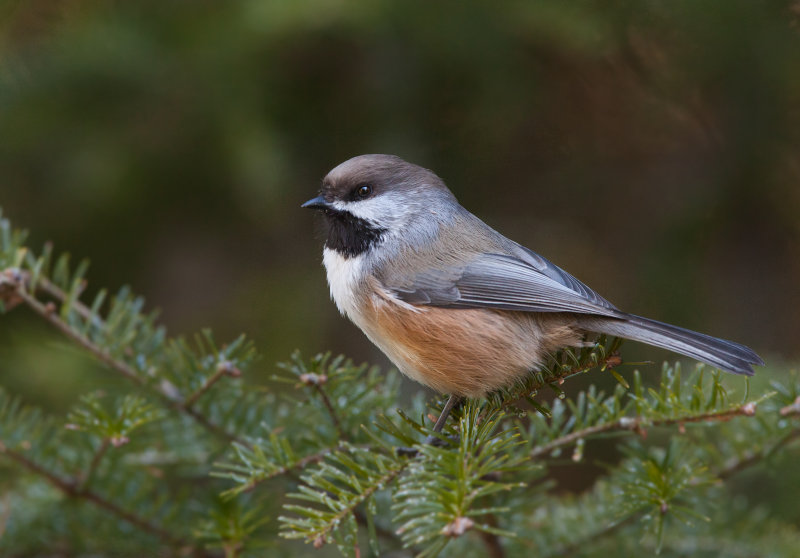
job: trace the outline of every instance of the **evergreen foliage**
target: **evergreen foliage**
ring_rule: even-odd
[[[4,556],[97,555],[122,556],[252,556],[312,553],[293,538],[319,548],[334,545],[342,555],[584,556],[625,555],[659,552],[667,556],[793,556],[800,541],[797,518],[771,508],[769,490],[763,495],[746,488],[765,479],[791,479],[800,431],[800,378],[765,369],[754,382],[698,367],[690,373],[666,364],[657,379],[623,367],[619,340],[602,338],[580,351],[564,351],[519,386],[458,406],[442,434],[430,430],[444,400],[402,399],[398,375],[325,354],[307,359],[295,353],[266,386],[249,385],[242,376],[257,355],[244,336],[222,345],[206,330],[190,339],[170,337],[140,299],[124,288],[113,295],[102,289],[87,301],[86,263],[71,267],[68,255],[57,256],[49,244],[38,255],[25,245],[25,235],[0,216],[0,304],[9,321],[24,307],[110,370],[108,382],[87,392],[65,416],[47,414],[0,390],[0,487],[0,548]],[[564,389],[564,380],[591,370],[594,379],[615,378],[614,388]],[[559,491],[558,479],[567,474],[583,474],[587,488],[578,494]],[[435,444],[422,443],[428,435],[438,438]]]

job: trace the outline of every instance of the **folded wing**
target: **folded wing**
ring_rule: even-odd
[[[409,303],[457,308],[491,308],[507,310],[545,312],[569,312],[614,317],[625,316],[620,311],[585,285],[564,271],[543,259],[544,265],[537,266],[512,256],[497,254],[482,254],[463,265],[422,271],[413,277],[401,282],[402,286],[387,285],[404,301]]]
[[[386,285],[402,300],[410,304],[429,305],[452,308],[487,308],[531,312],[567,312],[577,314],[578,325],[585,329],[635,340],[683,354],[733,373],[753,375],[753,364],[763,365],[763,360],[749,348],[736,343],[622,312],[587,286],[556,266],[532,252],[527,251],[521,254],[524,259],[502,254],[481,254],[463,265],[426,270],[409,278],[401,278],[398,286]]]

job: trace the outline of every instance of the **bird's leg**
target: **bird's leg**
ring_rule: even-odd
[[[461,401],[461,397],[454,395],[450,395],[442,410],[440,415],[433,428],[433,433],[440,433],[445,425],[454,407]],[[441,439],[435,436],[428,436],[424,442],[427,444],[438,446],[443,444]]]
[[[450,395],[442,410],[440,415],[435,424],[433,428],[433,432],[439,433],[443,428],[452,410],[455,406],[459,402],[461,398],[456,395]]]
[[[441,432],[454,407],[461,401],[461,397],[454,395],[450,395],[437,420],[433,428],[433,432],[437,433]],[[415,457],[418,453],[417,449],[412,448],[402,447],[397,449],[398,455],[404,455],[410,457]],[[428,436],[425,441],[425,444],[437,446],[445,445],[444,444],[443,440],[435,436]]]

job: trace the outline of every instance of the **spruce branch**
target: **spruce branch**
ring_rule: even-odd
[[[358,508],[357,508],[352,512],[359,526],[369,531],[370,529],[374,530],[375,534],[379,537],[390,543],[394,547],[402,547],[402,540],[394,531],[379,524],[375,520],[377,514],[373,513],[369,514],[362,511]]]
[[[289,397],[293,405],[306,405],[319,410],[315,426],[327,438],[326,445],[346,441],[357,444],[364,441],[361,425],[375,419],[380,412],[396,404],[399,380],[396,374],[384,375],[376,366],[355,365],[343,356],[332,357],[330,353],[319,354],[306,361],[296,351],[288,362],[279,363],[279,367],[289,373],[288,377],[275,375],[274,380],[291,385],[295,391],[302,393],[303,399]],[[324,430],[316,425],[324,421]]]
[[[338,527],[339,523],[351,514],[356,515],[357,507],[365,502],[378,490],[382,489],[385,485],[389,484],[402,472],[406,465],[400,464],[393,469],[391,469],[382,476],[378,477],[373,483],[365,488],[357,497],[352,499],[345,505],[329,520],[325,526],[312,533],[314,546],[318,548],[327,542],[328,535]],[[300,511],[296,508],[287,506],[288,510]],[[311,539],[311,535],[307,538]]]
[[[473,530],[496,536],[511,537],[513,533],[495,526],[496,515],[508,512],[507,508],[484,503],[491,495],[523,487],[522,483],[498,482],[494,478],[520,470],[521,457],[514,449],[522,443],[515,429],[500,430],[499,425],[504,415],[499,409],[484,415],[481,403],[469,400],[462,408],[458,423],[459,437],[456,447],[438,447],[428,444],[417,446],[418,456],[410,461],[410,467],[395,489],[393,509],[396,513],[396,521],[401,523],[400,533],[406,546],[423,546],[420,556],[435,556],[452,540],[460,537]],[[415,506],[404,505],[406,501],[417,502]]]
[[[240,494],[252,491],[265,482],[281,476],[290,474],[298,470],[303,470],[308,466],[319,462],[332,452],[342,449],[342,446],[331,448],[326,448],[316,453],[292,460],[276,467],[271,458],[267,456],[258,445],[249,447],[238,443],[234,443],[234,448],[240,459],[240,463],[221,462],[215,463],[215,471],[211,472],[213,476],[232,479],[240,483],[240,485],[223,493],[223,497],[230,498]]]
[[[81,485],[76,479],[65,479],[43,467],[27,457],[22,453],[6,447],[0,443],[0,453],[45,480],[68,497],[87,501],[123,520],[141,530],[155,536],[165,543],[174,548],[179,548],[190,555],[204,557],[209,556],[203,549],[195,546],[187,539],[175,535],[171,532],[121,507],[97,493]]]
[[[337,412],[334,408],[328,395],[323,386],[327,381],[327,375],[307,374],[300,375],[300,381],[305,385],[312,386],[314,390],[320,397],[336,429],[340,440],[347,440],[347,436],[342,427],[342,424]]]
[[[293,512],[296,516],[282,516],[278,518],[282,525],[281,536],[291,539],[301,538],[311,543],[317,548],[329,542],[339,529],[348,527],[347,518],[355,519],[355,513],[358,507],[366,503],[377,491],[382,490],[399,476],[409,465],[410,461],[389,454],[377,453],[372,448],[358,448],[344,443],[341,449],[329,454],[311,470],[301,476],[302,483],[298,492],[290,495],[292,499],[303,501],[308,504],[292,504],[284,506],[285,510]]]
[[[492,527],[493,531],[479,531],[479,536],[484,544],[486,555],[490,558],[504,558],[506,554],[500,538],[496,532],[499,528],[499,523],[495,514],[487,514],[485,518],[486,524]]]
[[[727,410],[696,414],[688,414],[681,416],[654,420],[646,417],[622,417],[617,420],[588,427],[553,440],[543,445],[536,447],[529,453],[529,457],[534,458],[549,454],[558,449],[599,434],[617,431],[630,432],[642,432],[645,428],[662,426],[681,425],[692,423],[726,421],[737,416],[753,416],[756,410],[756,406],[753,401]]]
[[[48,483],[73,499],[93,503],[80,509],[100,508],[108,519],[99,528],[91,545],[101,541],[100,529],[120,529],[135,535],[126,522],[176,548],[175,552],[207,556],[201,545],[157,523],[154,513],[178,527],[180,519],[190,519],[208,497],[209,488],[192,494],[180,509],[172,499],[184,490],[170,465],[181,464],[196,470],[214,450],[204,446],[218,439],[243,441],[242,426],[257,417],[262,407],[252,392],[242,393],[239,382],[219,382],[222,377],[238,377],[240,368],[253,358],[252,345],[241,337],[218,350],[209,332],[203,332],[195,349],[179,338],[169,340],[163,327],[156,325],[156,313],[143,314],[144,301],[123,287],[113,298],[101,289],[89,304],[81,301],[87,286],[84,276],[89,264],[82,262],[72,270],[66,253],[55,260],[51,243],[37,257],[24,245],[25,233],[11,229],[9,221],[0,217],[0,313],[24,305],[67,338],[148,397],[120,397],[109,411],[95,399],[85,398],[63,425],[37,411],[21,407],[18,400],[0,395],[0,445],[7,460],[18,465],[21,483],[13,487],[13,497],[25,500],[26,490]],[[124,456],[112,449],[128,443],[131,431],[150,421],[155,422]],[[48,522],[46,528],[57,533],[74,520],[71,515]],[[7,538],[25,536],[21,528],[35,524],[35,519],[19,522],[19,515]],[[87,432],[95,441],[88,442],[64,433],[64,428]],[[116,542],[121,547],[136,548],[141,538],[134,536]],[[188,417],[203,428],[187,431],[188,422],[180,417]],[[213,389],[221,396],[211,401],[202,397]],[[113,459],[113,466],[104,466]]]
[[[538,411],[547,415],[547,410],[538,403],[534,398],[542,388],[549,388],[562,397],[563,393],[560,387],[567,379],[580,374],[585,373],[594,368],[598,368],[602,371],[612,370],[623,363],[618,351],[623,341],[620,337],[610,339],[603,334],[595,342],[579,350],[567,348],[552,356],[549,363],[541,369],[532,373],[517,385],[507,389],[503,389],[489,396],[490,408],[496,407],[503,409],[519,405],[520,401],[526,401]]]
[[[82,491],[87,489],[102,460],[112,443],[110,438],[104,438],[94,454],[87,469],[78,480],[78,491]]]
[[[212,512],[207,520],[203,521],[195,532],[195,536],[203,541],[208,548],[220,548],[224,553],[225,558],[237,558],[250,548],[259,546],[251,544],[257,533],[269,520],[255,507],[245,509],[239,506],[228,506],[228,509]]]
[[[616,475],[615,481],[620,489],[616,504],[619,515],[644,512],[644,528],[655,536],[657,552],[662,548],[666,533],[667,520],[678,520],[686,525],[695,520],[710,521],[698,510],[702,510],[701,488],[711,486],[715,479],[706,466],[693,453],[690,445],[685,439],[673,438],[665,448],[647,448],[637,444],[630,444],[622,448],[627,457]]]
[[[106,351],[102,349],[67,324],[57,312],[55,305],[42,303],[34,296],[28,293],[24,286],[24,275],[18,275],[16,294],[27,306],[53,326],[66,337],[80,346],[96,357],[100,361],[110,368],[121,374],[126,378],[139,386],[145,385],[143,379],[125,362],[114,358]],[[5,270],[6,274],[11,270]]]
[[[218,363],[216,372],[211,376],[205,380],[203,384],[183,401],[182,406],[190,409],[200,397],[210,390],[213,385],[222,378],[226,376],[235,378],[241,376],[241,371],[228,361]]]
[[[780,415],[784,417],[800,415],[800,395],[790,404],[785,406],[780,409]]]
[[[243,439],[219,425],[193,407],[194,403],[220,379],[225,376],[238,377],[241,373],[231,362],[220,363],[215,374],[206,380],[204,384],[184,401],[177,400],[166,388],[147,383],[136,370],[123,360],[112,356],[110,352],[92,341],[84,334],[66,322],[52,303],[43,303],[26,290],[26,280],[30,281],[30,274],[7,268],[0,273],[5,279],[4,285],[14,288],[14,296],[53,326],[66,337],[90,353],[109,368],[119,373],[138,387],[154,394],[170,407],[190,417],[197,423],[213,434],[229,441],[243,442]],[[107,325],[96,313],[72,297],[48,281],[40,279],[38,285],[46,285],[46,292],[56,298],[63,306],[70,302],[69,308],[77,308],[80,315],[102,329]],[[12,295],[6,294],[6,298]]]
[[[723,481],[763,461],[796,440],[800,439],[800,427],[792,429],[767,448],[759,452],[750,452],[743,456],[731,459],[720,469],[716,473],[716,477]]]
[[[758,404],[774,395],[769,393],[751,401],[745,397],[740,404],[731,403],[719,372],[705,373],[701,367],[685,383],[682,378],[680,367],[663,367],[658,390],[644,388],[640,372],[634,371],[631,389],[619,384],[609,397],[591,386],[588,391],[578,393],[574,399],[556,399],[551,408],[544,406],[543,413],[531,417],[530,425],[526,432],[531,459],[551,454],[557,455],[562,448],[576,444],[573,461],[580,461],[584,442],[587,438],[608,434],[631,432],[645,433],[648,426],[678,426],[681,432],[685,430],[685,425],[695,423],[725,422],[737,416],[754,416]]]

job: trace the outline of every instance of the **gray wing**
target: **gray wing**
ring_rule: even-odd
[[[390,287],[400,299],[411,304],[428,305],[457,308],[490,308],[521,311],[550,312],[572,312],[584,314],[619,317],[623,314],[583,283],[538,255],[525,249],[526,254],[519,254],[526,259],[500,254],[482,254],[464,265],[426,270],[403,282],[403,287]]]
[[[615,306],[608,301],[582,282],[570,274],[543,257],[529,249],[516,243],[516,247],[523,261],[530,264],[537,270],[549,277],[581,295],[588,300],[596,304],[610,309],[617,310]]]

